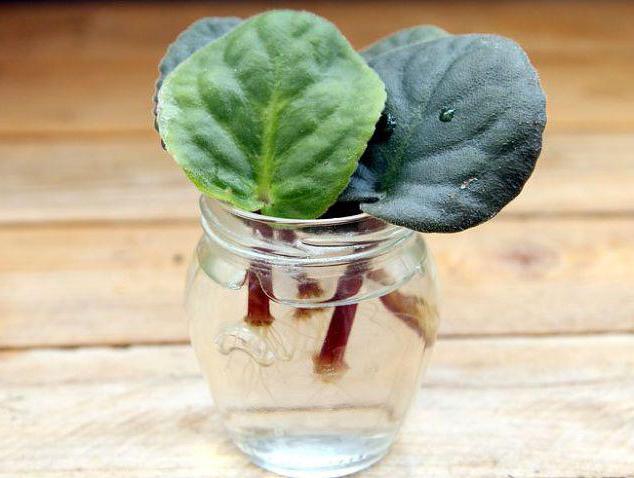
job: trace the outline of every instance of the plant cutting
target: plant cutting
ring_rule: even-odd
[[[410,404],[435,339],[438,318],[433,263],[420,233],[459,232],[492,218],[521,191],[539,156],[545,120],[545,99],[536,73],[522,49],[510,40],[493,35],[453,35],[435,26],[423,25],[398,32],[357,53],[331,22],[307,12],[280,10],[245,18],[204,18],[177,37],[160,64],[155,99],[156,125],[164,147],[201,192],[201,216],[204,232],[189,275],[187,299],[192,341],[227,429],[237,446],[261,466],[288,476],[341,476],[368,466],[386,454]]]

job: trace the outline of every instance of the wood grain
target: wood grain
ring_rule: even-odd
[[[250,478],[274,476],[254,467],[229,444],[188,345],[182,298],[186,265],[198,237],[196,192],[158,145],[150,113],[156,65],[167,44],[194,19],[207,15],[249,15],[272,7],[270,1],[48,4],[0,3],[0,478]],[[443,281],[442,335],[423,389],[392,453],[379,465],[359,475],[368,478],[634,478],[634,228],[634,1],[519,1],[335,2],[275,2],[274,7],[308,8],[333,20],[358,48],[394,30],[417,23],[435,23],[455,33],[482,31],[510,36],[522,44],[539,71],[548,97],[549,121],[543,156],[524,192],[496,220],[462,234],[428,237]]]
[[[2,298],[0,332],[4,346],[146,342],[184,340],[179,304],[184,263],[196,235],[195,192],[159,147],[150,126],[143,91],[136,81],[146,75],[176,31],[204,14],[250,14],[265,7],[264,3],[186,4],[172,10],[167,5],[81,6],[32,9],[20,5],[4,6],[0,22],[0,76],[3,113],[0,117],[0,175],[3,179],[0,196]],[[551,127],[541,164],[523,194],[492,225],[454,237],[434,238],[449,304],[445,312],[446,333],[557,333],[632,330],[628,285],[631,251],[624,238],[631,234],[633,161],[634,141],[629,125],[631,108],[613,108],[610,133],[562,133]],[[604,75],[619,75],[628,64],[633,28],[628,15],[632,6],[621,2],[605,2],[600,10],[590,3],[542,3],[537,12],[529,2],[475,4],[435,2],[398,4],[386,9],[382,3],[347,4],[319,3],[317,11],[336,20],[357,46],[418,19],[445,25],[452,31],[495,31],[518,38],[536,58],[552,58],[553,81],[565,81],[565,88],[553,95],[556,101],[575,94],[574,122],[592,119],[592,129],[603,129],[600,108],[615,105],[596,98],[629,101],[630,90],[616,81],[606,83]],[[382,13],[380,25],[359,21],[360,10],[367,16]],[[576,81],[598,82],[582,94],[575,89]],[[496,284],[495,274],[510,280]],[[581,219],[590,215],[597,219],[586,223]],[[583,102],[589,115],[577,108]],[[564,109],[554,116],[566,118]],[[533,218],[523,224],[516,218]],[[490,305],[496,304],[492,320]]]
[[[0,143],[0,177],[4,178],[0,192],[0,223],[135,219],[148,220],[195,219],[198,214],[195,189],[165,152],[160,147],[154,134],[136,136],[77,138],[6,139]],[[634,134],[551,134],[547,135],[543,152],[535,172],[522,194],[501,215],[606,214],[634,214],[634,157]]]
[[[200,232],[196,224],[146,224],[10,227],[0,228],[0,347],[15,347],[94,344],[124,344],[187,341],[186,325],[182,308],[185,268]],[[634,331],[634,241],[634,219],[595,219],[589,220],[565,219],[550,220],[532,219],[510,221],[496,220],[476,229],[459,234],[431,236],[429,241],[439,266],[443,297],[441,333],[447,335],[548,334]]]
[[[3,179],[3,186],[0,190],[0,222],[31,223],[57,221],[91,221],[129,219],[146,220],[195,219],[198,214],[197,193],[195,188],[185,177],[181,170],[160,146],[158,137],[152,134],[139,137],[112,137],[68,139],[48,138],[41,140],[6,140],[0,143],[0,175]]]
[[[432,366],[399,441],[383,463],[359,475],[366,478],[457,477],[626,477],[634,470],[634,409],[631,404],[634,391],[634,338],[628,335],[597,338],[498,339],[440,341],[432,361]],[[0,354],[0,429],[4,431],[0,446],[0,477],[54,478],[59,477],[194,478],[273,477],[253,466],[228,442],[188,345],[63,351],[47,350]]]
[[[106,344],[182,341],[186,339],[186,326],[182,305],[186,265],[194,249],[199,231],[197,225],[119,226],[115,225],[18,229],[8,228],[0,231],[0,344],[7,346]]]
[[[166,46],[181,30],[198,17],[206,15],[232,15],[247,16],[271,7],[267,2],[224,2],[184,4],[71,5],[37,9],[18,5],[3,5],[0,17],[0,134],[35,134],[45,132],[146,131],[151,129],[150,105],[157,64]],[[435,23],[453,32],[492,32],[513,37],[525,47],[539,71],[549,99],[549,129],[560,131],[632,131],[634,120],[632,109],[625,106],[634,102],[631,80],[634,76],[634,22],[634,3],[618,1],[602,1],[599,9],[595,2],[575,2],[574,8],[567,2],[540,2],[538,9],[532,1],[504,2],[445,2],[437,0],[432,2],[349,2],[276,2],[275,7],[305,8],[318,12],[335,22],[357,47],[361,47],[394,30],[417,23]]]

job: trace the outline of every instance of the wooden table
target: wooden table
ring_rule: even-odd
[[[196,193],[160,147],[151,126],[151,98],[156,66],[165,46],[190,22],[203,15],[247,15],[265,8],[265,3],[174,4],[0,5],[0,477],[172,477],[261,477],[270,475],[248,464],[221,433],[219,422],[188,344],[181,302],[185,265],[198,235]],[[549,98],[549,123],[543,157],[525,192],[494,221],[466,233],[428,238],[440,265],[444,294],[442,336],[416,406],[393,453],[363,477],[634,477],[634,2],[436,2],[333,2],[305,5],[335,21],[357,47],[391,31],[415,23],[436,23],[453,32],[485,31],[511,36],[523,44],[539,70]]]

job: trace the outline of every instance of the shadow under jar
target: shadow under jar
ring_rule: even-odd
[[[297,477],[333,477],[349,474],[371,465],[387,453],[414,397],[434,343],[438,324],[435,268],[422,237],[412,231],[386,223],[364,214],[342,218],[315,220],[293,220],[267,217],[233,209],[219,202],[202,197],[201,212],[204,233],[198,244],[188,278],[186,302],[192,343],[226,429],[236,445],[258,465],[283,475]]]

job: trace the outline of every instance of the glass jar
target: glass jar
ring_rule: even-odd
[[[435,268],[422,237],[412,231],[386,223],[364,214],[341,218],[316,220],[292,220],[267,217],[234,209],[212,199],[201,198],[201,216],[204,233],[198,244],[188,278],[186,303],[190,322],[191,341],[226,429],[237,446],[257,464],[269,470],[291,477],[335,477],[352,473],[371,465],[387,453],[414,397],[434,343],[438,324]]]

